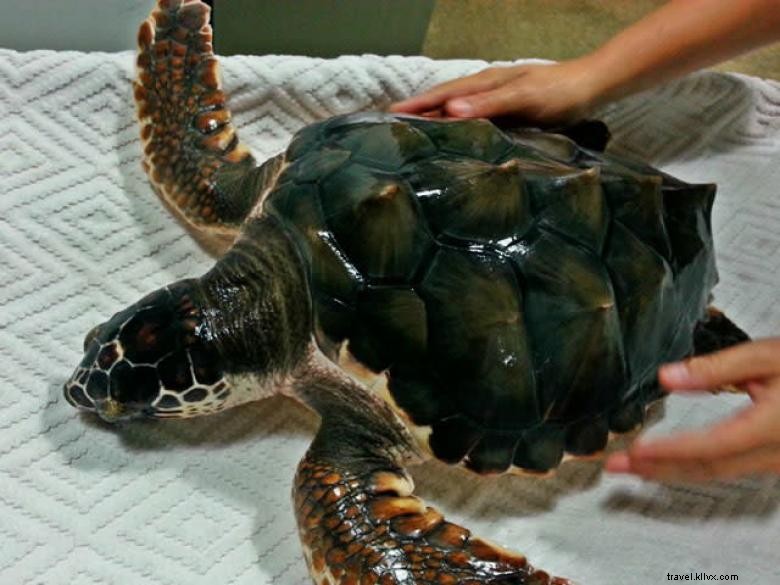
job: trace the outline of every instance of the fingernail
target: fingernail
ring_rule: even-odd
[[[661,374],[667,384],[683,384],[688,382],[690,378],[690,373],[686,364],[682,362],[677,362],[662,366],[661,370]]]
[[[615,453],[608,458],[605,464],[605,470],[614,473],[626,473],[630,472],[631,466],[631,462],[629,456],[625,453]]]
[[[453,100],[447,104],[447,110],[452,114],[459,116],[471,116],[474,112],[474,108],[472,104],[465,100]]]

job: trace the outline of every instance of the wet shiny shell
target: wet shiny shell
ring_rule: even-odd
[[[287,154],[290,163],[267,200],[265,210],[280,219],[293,235],[309,268],[319,344],[328,352],[346,342],[353,356],[371,370],[387,372],[391,397],[415,425],[430,427],[429,445],[436,456],[448,462],[462,461],[479,472],[503,472],[511,466],[542,471],[558,465],[564,453],[587,454],[603,449],[609,431],[627,431],[641,422],[645,404],[658,395],[654,379],[659,363],[690,353],[693,326],[701,318],[716,279],[709,218],[715,187],[686,184],[643,164],[581,149],[564,137],[530,131],[511,139],[486,121],[436,121],[377,114],[343,116],[305,128],[296,135]]]

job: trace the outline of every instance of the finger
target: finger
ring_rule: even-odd
[[[477,75],[463,78],[437,86],[426,92],[394,104],[390,106],[390,112],[397,112],[416,113],[439,108],[449,99],[460,96],[467,95],[491,89],[499,83],[497,80],[486,77],[481,78]]]
[[[667,389],[707,389],[716,388],[723,385],[761,379],[780,375],[780,339],[767,339],[740,344],[715,353],[695,357],[688,360],[663,366],[659,372],[659,380]]]
[[[622,451],[611,454],[606,460],[604,466],[605,470],[612,473],[631,473],[631,459],[627,452]]]
[[[716,476],[716,460],[704,459],[663,459],[659,460],[634,457],[628,452],[619,452],[610,456],[605,463],[605,470],[612,473],[637,475],[643,478],[661,481],[705,481]]]
[[[631,460],[629,473],[639,476],[643,479],[648,480],[671,482],[702,482],[710,480],[714,478],[714,472],[712,466],[704,462],[697,460],[693,460],[682,463],[678,463],[646,461],[637,461]]]
[[[762,403],[773,398],[777,398],[780,393],[780,377],[769,380],[757,382],[753,381],[744,383],[742,386],[744,390],[755,403],[761,402]]]
[[[722,458],[713,462],[712,470],[714,479],[731,479],[752,474],[765,473],[780,473],[780,444],[768,444],[756,450],[734,456]]]
[[[697,482],[716,480],[726,480],[753,474],[766,473],[780,473],[780,444],[769,444],[752,451],[718,459],[698,459],[678,461],[636,461],[629,458],[624,472],[638,475],[643,478],[661,481],[674,481]]]
[[[390,112],[418,113],[439,108],[448,100],[457,97],[490,90],[496,87],[518,72],[513,73],[512,68],[505,67],[501,68],[496,67],[484,70],[478,73],[457,79],[438,85],[425,92],[394,104],[390,105]]]
[[[763,409],[756,405],[752,405],[733,416],[702,431],[686,432],[647,442],[638,441],[628,449],[631,460],[654,460],[712,459],[740,453],[755,448],[768,441],[772,441],[777,433],[774,429],[773,422],[777,415],[774,408]]]
[[[637,465],[645,463],[649,466],[675,465],[691,461],[724,458],[740,454],[762,446],[763,441],[773,442],[774,438],[772,432],[766,432],[766,424],[757,419],[772,418],[769,413],[765,416],[756,416],[754,406],[741,411],[736,415],[704,431],[677,434],[672,436],[647,442],[637,441],[627,450],[614,453],[605,461],[605,469],[610,472],[621,473],[635,473]]]
[[[492,117],[516,113],[522,110],[522,99],[519,91],[510,84],[500,86],[493,90],[464,97],[448,100],[445,104],[445,108],[448,114],[457,117]]]

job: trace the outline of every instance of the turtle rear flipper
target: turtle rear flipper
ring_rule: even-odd
[[[273,180],[281,168],[281,158],[277,157],[258,168],[252,154],[238,139],[220,82],[218,64],[212,48],[212,31],[209,25],[209,7],[196,0],[161,0],[150,18],[142,24],[138,36],[139,52],[137,60],[138,69],[135,92],[144,150],[144,167],[160,196],[211,251],[224,251],[237,236],[239,226],[255,205],[265,185]]]
[[[721,311],[713,307],[708,307],[706,318],[697,325],[694,334],[694,355],[700,355],[715,352],[750,340],[749,335],[735,324]]]
[[[707,310],[707,316],[696,325],[693,336],[693,355],[701,355],[713,353],[744,342],[751,341],[749,335],[728,318],[724,313],[711,305]],[[713,391],[717,392],[742,392],[744,388],[734,385],[728,385]]]

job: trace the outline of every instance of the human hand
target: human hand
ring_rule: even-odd
[[[560,124],[577,120],[586,116],[596,104],[597,91],[595,80],[598,68],[592,66],[587,57],[553,64],[529,64],[489,68],[477,73],[441,84],[421,94],[394,104],[390,108],[391,112],[464,118],[510,116],[542,125]]]
[[[688,481],[701,481],[732,478],[754,473],[769,473],[780,474],[780,337],[745,343],[712,354],[696,357],[679,363],[663,366],[659,373],[659,380],[670,392],[716,388],[733,383],[748,392],[754,403],[733,416],[702,430],[686,432],[655,440],[638,441],[626,451],[613,454],[607,459],[605,467],[607,471],[636,474],[645,479]]]

